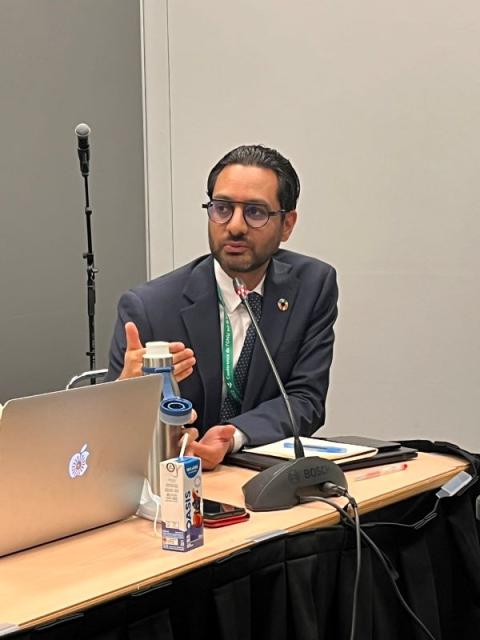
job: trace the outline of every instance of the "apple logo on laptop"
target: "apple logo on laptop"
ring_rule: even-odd
[[[86,471],[88,467],[87,463],[87,459],[89,455],[89,451],[87,449],[88,444],[84,444],[80,451],[72,456],[69,462],[69,474],[72,479],[76,477],[83,476]]]

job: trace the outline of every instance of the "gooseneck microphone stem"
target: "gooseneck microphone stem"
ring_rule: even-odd
[[[294,439],[295,460],[284,460],[259,473],[242,486],[246,506],[253,511],[268,511],[289,508],[299,503],[303,496],[319,496],[346,495],[347,483],[344,473],[334,462],[315,456],[305,456],[297,424],[294,417],[288,397],[263,336],[249,304],[247,296],[248,292],[244,284],[240,278],[234,278],[233,282],[235,291],[242,301],[249,315],[263,348],[283,398],[291,424],[291,428]]]
[[[289,419],[291,424],[294,441],[294,450],[296,458],[303,458],[305,455],[303,446],[301,441],[298,427],[293,413],[289,399],[279,374],[264,338],[263,334],[253,313],[248,300],[248,292],[242,280],[238,277],[233,280],[234,287],[237,294],[241,299],[246,309],[255,328],[256,332],[273,373],[281,394],[286,407]]]
[[[92,372],[96,367],[95,317],[96,292],[95,285],[95,277],[98,272],[95,266],[93,247],[91,218],[93,213],[90,204],[88,176],[89,176],[89,164],[90,154],[88,138],[90,131],[89,125],[79,124],[75,130],[78,141],[78,151],[79,155],[81,172],[84,179],[86,231],[87,239],[87,251],[83,253],[83,258],[86,262],[87,282],[87,307],[89,334],[89,350],[85,353],[89,358],[89,367]],[[95,385],[96,379],[92,376],[90,383]]]

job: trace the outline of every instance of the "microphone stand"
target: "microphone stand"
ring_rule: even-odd
[[[96,301],[95,276],[98,272],[94,265],[94,258],[92,238],[91,223],[92,210],[90,206],[88,180],[88,175],[81,171],[84,178],[85,196],[85,209],[87,236],[87,251],[83,253],[83,257],[86,261],[87,281],[87,307],[89,331],[89,349],[86,353],[89,358],[91,371],[95,370],[96,366],[95,341],[95,305]],[[96,384],[95,376],[90,379],[90,384]]]

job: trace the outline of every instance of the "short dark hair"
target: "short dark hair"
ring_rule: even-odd
[[[213,168],[210,172],[207,183],[207,194],[211,198],[214,190],[215,184],[219,174],[225,167],[235,164],[246,166],[254,166],[273,170],[278,177],[278,199],[282,210],[289,211],[295,209],[300,191],[300,182],[297,174],[289,160],[280,154],[277,150],[260,145],[244,145],[236,148],[226,154]]]

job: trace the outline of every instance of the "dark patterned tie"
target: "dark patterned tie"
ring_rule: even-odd
[[[256,331],[252,322],[247,331],[242,349],[234,371],[234,381],[239,394],[243,398],[245,388],[248,376],[248,372],[256,338]],[[228,392],[222,404],[220,415],[220,423],[228,422],[231,418],[239,414],[241,409],[241,404],[234,399]],[[254,316],[258,323],[261,316],[263,299],[260,294],[253,292],[248,294],[248,300]]]

